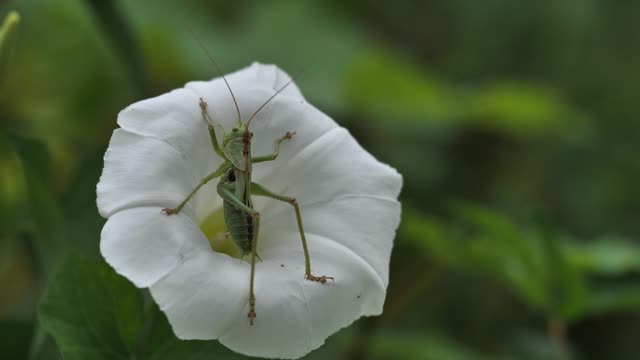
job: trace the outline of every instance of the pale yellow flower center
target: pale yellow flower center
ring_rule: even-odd
[[[224,215],[223,208],[221,207],[202,220],[199,225],[201,230],[207,238],[213,251],[226,254],[235,258],[241,258],[241,252],[230,237],[225,235],[227,232],[227,228],[224,219]]]

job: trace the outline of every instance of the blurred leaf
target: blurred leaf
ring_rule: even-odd
[[[5,18],[0,29],[0,86],[2,85],[8,72],[9,62],[15,46],[17,35],[18,26],[20,22],[20,16],[16,11],[11,11]]]
[[[103,153],[101,150],[99,153],[89,154],[82,159],[76,168],[69,185],[61,200],[62,205],[67,221],[66,228],[69,239],[69,243],[73,245],[74,249],[80,250],[83,254],[95,257],[99,257],[99,243],[100,233],[105,221],[99,214],[96,205],[96,184],[98,183],[103,167]]]
[[[184,341],[176,338],[164,315],[149,298],[146,304],[139,290],[127,280],[114,272],[112,268],[103,262],[96,262],[77,254],[71,254],[57,273],[40,304],[40,317],[43,328],[54,337],[62,352],[65,359],[139,359],[168,360],[178,359],[193,360],[217,358],[222,359],[235,359],[242,358],[230,352],[216,341]]]
[[[353,64],[345,79],[346,95],[350,104],[359,112],[377,118],[390,118],[396,120],[414,120],[418,121],[451,120],[461,117],[464,108],[461,96],[444,83],[435,79],[416,64],[397,56],[385,55],[381,53],[373,53],[369,56],[364,56],[357,62]]]
[[[227,349],[217,341],[183,340],[176,338],[165,316],[154,304],[153,309],[154,323],[148,337],[148,341],[140,352],[144,354],[143,359],[162,360],[170,360],[179,359],[190,360],[227,359],[231,360],[247,358]]]
[[[346,96],[355,111],[377,119],[399,121],[438,122],[461,125],[466,124],[483,127],[508,133],[512,135],[529,136],[533,134],[551,132],[568,134],[569,130],[575,131],[578,124],[574,122],[581,117],[574,108],[546,88],[514,82],[496,82],[475,88],[462,88],[437,79],[420,65],[401,57],[391,50],[386,53],[377,52],[362,56],[359,61],[353,64],[346,77]]]
[[[630,272],[640,272],[640,245],[621,238],[610,237],[606,237],[587,243],[566,243],[564,252],[565,251],[570,261],[576,266],[588,272],[603,275],[612,276],[621,275]]]
[[[122,11],[120,11],[118,1],[108,0],[87,0],[86,2],[93,11],[93,13],[104,29],[104,33],[110,40],[116,51],[127,68],[129,78],[137,91],[137,96],[142,96],[147,95],[146,77],[145,73],[146,71],[141,58],[139,48],[130,25]]]
[[[35,227],[37,250],[45,273],[49,277],[67,249],[64,225],[63,213],[50,190],[50,180],[51,164],[46,146],[38,140],[14,137],[12,139],[17,152],[22,162],[29,200],[29,206]]]
[[[578,317],[583,314],[587,297],[587,287],[585,273],[568,261],[566,254],[562,249],[562,240],[557,231],[545,217],[538,215],[535,220],[538,232],[544,246],[545,254],[547,261],[547,265],[545,269],[548,303],[554,319],[570,320]]]
[[[552,317],[571,321],[585,314],[588,290],[584,271],[569,260],[565,250],[563,239],[554,228],[540,219],[533,228],[519,226],[506,216],[483,207],[457,203],[453,210],[458,220],[447,226],[431,217],[419,215],[416,211],[410,211],[403,221],[402,233],[404,237],[409,239],[428,256],[439,262],[462,271],[473,273],[480,272],[489,275],[515,291],[524,302]]]
[[[578,116],[574,110],[547,89],[517,83],[500,82],[490,84],[478,92],[472,99],[469,111],[469,116],[477,120],[480,124],[484,123],[517,134],[525,135],[530,132],[554,130],[561,131],[575,130],[575,125],[571,128],[569,122],[575,120]]]
[[[54,337],[66,359],[131,359],[134,355],[137,337],[143,326],[143,304],[141,295],[135,287],[105,264],[90,261],[78,255],[71,255],[57,273],[40,304],[40,319],[44,329]]]
[[[640,284],[634,284],[632,285],[608,285],[595,287],[591,292],[587,306],[587,312],[590,314],[600,314],[614,311],[629,310],[640,310]]]
[[[432,217],[420,214],[416,211],[411,209],[405,209],[403,219],[400,230],[402,237],[400,238],[412,239],[414,245],[424,252],[428,256],[439,263],[456,268],[464,268],[470,266],[466,252],[467,248],[459,239],[449,232],[449,228],[444,225],[436,219]]]
[[[374,359],[392,359],[438,360],[449,359],[461,360],[504,359],[508,359],[505,357],[500,357],[485,355],[468,348],[464,345],[437,335],[427,335],[415,333],[385,332],[375,337],[372,342],[372,347],[369,352]]]
[[[63,358],[57,345],[51,335],[47,333],[43,330],[42,325],[39,323],[36,324],[35,333],[31,342],[28,359],[31,360],[59,360]]]
[[[27,353],[29,343],[32,331],[32,325],[27,323],[9,320],[0,320],[0,337],[3,341],[0,341],[0,357],[7,359],[26,359],[28,354]]]
[[[546,308],[548,303],[544,271],[547,261],[542,254],[539,242],[528,233],[514,224],[512,220],[503,215],[485,208],[464,204],[459,204],[454,207],[454,212],[465,222],[459,225],[471,239],[470,245],[475,263],[482,269],[491,273],[504,281],[520,294],[530,305],[540,308]]]

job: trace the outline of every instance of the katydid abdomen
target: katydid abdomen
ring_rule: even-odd
[[[254,236],[254,230],[253,217],[230,203],[224,200],[224,218],[231,238],[241,251],[243,256],[247,255],[251,253]]]
[[[226,200],[223,201],[225,223],[229,231],[229,235],[241,251],[243,256],[250,254],[253,248],[255,231],[255,225],[251,214]],[[220,185],[237,195],[248,208],[253,208],[250,193],[250,189],[247,188],[247,178],[250,173],[234,168],[230,168]]]

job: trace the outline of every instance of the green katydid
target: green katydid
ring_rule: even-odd
[[[217,64],[207,52],[207,54],[224,81],[232,97],[238,117],[237,124],[230,132],[224,134],[222,144],[218,143],[214,126],[207,110],[207,104],[201,97],[199,104],[203,118],[207,126],[213,148],[216,154],[223,158],[224,162],[213,172],[201,180],[189,195],[175,208],[166,208],[162,210],[168,215],[178,213],[201,187],[215,178],[220,178],[217,188],[218,195],[223,199],[224,217],[229,231],[229,235],[242,252],[242,257],[251,253],[251,261],[249,299],[249,309],[248,316],[252,325],[256,316],[254,286],[256,251],[260,226],[260,213],[253,208],[252,195],[263,196],[289,203],[293,206],[295,213],[303,249],[305,264],[305,270],[304,279],[324,283],[335,278],[327,276],[316,276],[312,274],[309,253],[298,202],[295,198],[278,194],[251,180],[252,166],[257,163],[275,160],[278,156],[280,144],[284,141],[292,138],[295,132],[288,132],[274,141],[274,152],[269,155],[251,157],[251,141],[253,134],[248,127],[257,114],[261,110],[293,81],[295,76],[262,104],[251,116],[246,123],[242,121],[238,104],[229,84]]]

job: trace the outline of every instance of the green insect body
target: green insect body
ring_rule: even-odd
[[[296,133],[288,132],[274,141],[274,152],[270,155],[251,157],[251,141],[253,134],[249,129],[249,125],[257,113],[273,99],[280,92],[294,80],[289,81],[256,110],[246,123],[242,121],[238,105],[234,95],[226,79],[222,76],[230,92],[237,110],[238,120],[237,126],[223,136],[222,147],[218,142],[212,121],[208,114],[206,102],[200,98],[200,106],[203,118],[207,125],[213,149],[225,161],[216,170],[201,180],[192,192],[175,208],[166,208],[162,210],[168,215],[178,213],[198,190],[212,179],[220,177],[217,187],[217,192],[223,200],[224,216],[230,237],[239,248],[243,256],[251,254],[251,262],[248,317],[252,326],[256,316],[255,305],[254,283],[256,259],[258,256],[256,252],[260,226],[260,213],[253,208],[252,195],[263,196],[289,203],[293,206],[301,239],[305,262],[305,271],[304,278],[308,280],[323,283],[335,278],[327,276],[314,276],[311,272],[310,259],[299,207],[295,198],[274,193],[261,185],[251,181],[252,164],[275,160],[279,153],[280,143],[291,138]]]
[[[250,188],[246,185],[250,184],[252,166],[251,162],[244,160],[250,158],[250,146],[247,147],[244,142],[245,133],[240,134],[240,129],[234,128],[235,131],[225,137],[223,141],[224,151],[224,155],[233,165],[221,179],[218,187],[222,187],[227,190],[234,193],[237,198],[247,207],[253,209],[250,193]],[[253,216],[235,205],[225,199],[223,202],[225,223],[226,223],[229,231],[229,235],[241,251],[243,256],[250,254],[253,248],[254,232],[254,225]],[[250,131],[247,136],[251,137]],[[234,136],[238,134],[241,136]]]

